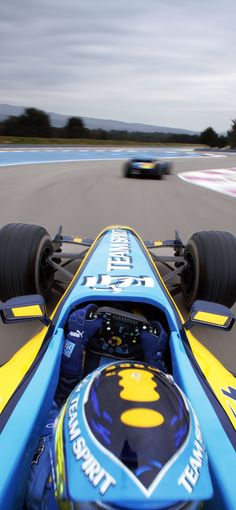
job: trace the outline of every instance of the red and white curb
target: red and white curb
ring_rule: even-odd
[[[225,194],[232,197],[236,197],[236,168],[232,168],[230,169],[212,169],[199,171],[185,172],[178,174],[178,176],[185,181],[195,185],[204,187],[209,189],[215,191]]]

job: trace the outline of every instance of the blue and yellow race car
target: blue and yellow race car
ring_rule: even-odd
[[[61,226],[53,239],[42,226],[23,224],[8,224],[0,230],[0,297],[3,302],[0,306],[1,319],[7,324],[39,319],[43,324],[42,330],[26,343],[0,370],[0,509],[23,509],[30,471],[42,452],[37,450],[38,441],[47,422],[59,381],[62,352],[69,357],[74,342],[65,344],[68,319],[71,314],[93,303],[94,311],[87,321],[99,316],[100,328],[87,344],[84,355],[81,381],[62,408],[55,426],[55,447],[51,452],[53,480],[58,508],[86,509],[97,508],[113,509],[192,510],[203,508],[217,510],[236,510],[235,476],[236,458],[236,379],[193,335],[194,324],[209,326],[230,330],[235,320],[230,308],[236,300],[235,236],[227,232],[196,232],[184,246],[177,232],[173,240],[143,241],[135,231],[126,226],[112,226],[105,229],[93,240],[76,236],[63,236]],[[159,367],[146,362],[141,341],[148,334],[156,348]],[[63,293],[52,315],[47,315],[44,299],[53,287]],[[183,294],[184,302],[190,310],[188,320],[184,321],[173,297],[180,290]],[[63,251],[68,242],[79,249],[71,252]],[[79,264],[75,274],[70,271],[69,261]],[[161,276],[160,264],[168,265],[169,272]],[[162,247],[171,249],[172,255],[160,255]],[[78,328],[74,334],[79,338],[82,334]],[[57,274],[63,275],[59,282]]]
[[[130,178],[131,177],[143,177],[161,179],[166,175],[170,175],[172,172],[172,163],[165,161],[159,161],[156,159],[148,157],[140,157],[131,160],[125,163],[123,171],[124,177]]]

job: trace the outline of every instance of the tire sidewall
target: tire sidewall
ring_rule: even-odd
[[[44,256],[46,259],[46,255],[51,255],[53,251],[51,239],[46,232],[39,244],[35,255],[34,266],[34,278],[36,293],[44,295],[49,291],[53,281],[53,277],[49,279],[46,286],[44,280],[41,274],[41,266],[43,262]]]
[[[184,302],[188,309],[196,299],[205,300],[221,304],[228,307],[232,307],[236,300],[236,238],[232,233],[224,231],[204,231],[197,232],[191,237],[186,246],[184,252],[184,257],[188,264],[186,269],[181,276],[181,280]]]
[[[181,281],[182,285],[182,290],[185,304],[188,308],[191,307],[192,303],[197,299],[199,291],[200,281],[201,269],[200,265],[199,252],[193,239],[190,239],[187,244],[184,251],[184,257],[188,262],[191,258],[191,263],[193,271],[194,271],[193,278],[192,288],[188,290],[184,283],[184,276]]]
[[[3,301],[20,295],[39,294],[46,297],[53,283],[54,277],[54,269],[46,262],[47,256],[53,253],[53,245],[47,230],[40,226],[31,224],[15,223],[4,225],[0,231],[0,243],[1,247],[0,256],[0,299]]]

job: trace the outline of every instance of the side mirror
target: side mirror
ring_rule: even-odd
[[[184,325],[185,329],[189,329],[196,324],[204,325],[210,327],[217,327],[226,330],[230,330],[233,326],[235,321],[235,317],[233,313],[230,309],[223,305],[216,303],[200,300],[196,300],[193,304],[191,308],[189,316],[187,321]]]
[[[0,314],[3,322],[6,324],[14,323],[24,321],[31,321],[36,319],[40,319],[45,325],[49,325],[51,321],[50,320],[47,315],[45,302],[43,297],[40,295],[28,295],[26,296],[21,296],[14,298],[8,300],[0,305]]]

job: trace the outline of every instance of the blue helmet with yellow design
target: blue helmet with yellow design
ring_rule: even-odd
[[[196,416],[188,401],[175,383],[172,377],[144,363],[134,362],[117,362],[99,369],[88,376],[75,388],[61,412],[55,430],[54,473],[57,502],[64,508],[80,509],[98,507],[114,508],[190,510],[200,508],[200,503],[212,496],[212,490],[205,449],[199,424]]]

